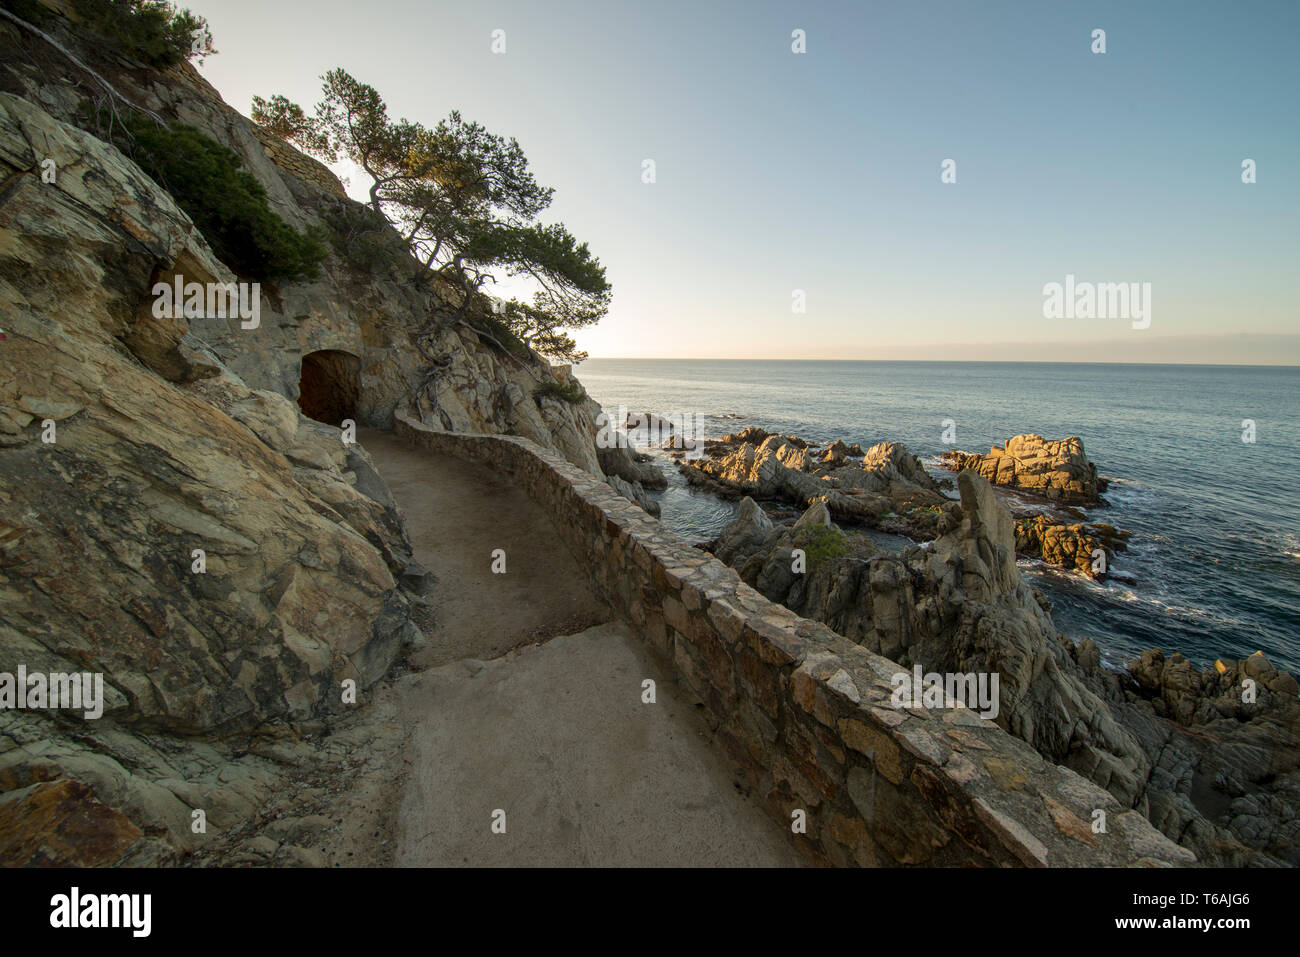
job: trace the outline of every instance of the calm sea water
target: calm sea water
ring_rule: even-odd
[[[1108,663],[1118,666],[1151,646],[1181,652],[1203,666],[1217,657],[1242,657],[1261,649],[1280,667],[1300,672],[1300,368],[1077,364],[663,360],[590,360],[574,370],[591,395],[612,413],[621,403],[633,411],[704,414],[709,437],[755,426],[820,442],[837,438],[866,447],[882,440],[901,440],[939,477],[953,475],[937,467],[945,419],[956,422],[956,448],[983,452],[1018,433],[1035,432],[1052,439],[1078,434],[1101,474],[1112,478],[1107,507],[1090,510],[1089,519],[1109,522],[1133,532],[1130,547],[1111,567],[1132,577],[1099,584],[1026,560],[1020,569],[1051,598],[1057,629],[1075,639],[1093,637]],[[709,539],[728,523],[734,506],[687,488],[666,456],[659,457],[672,485],[661,496],[664,523],[689,542]],[[1244,419],[1255,421],[1255,443],[1242,442]]]

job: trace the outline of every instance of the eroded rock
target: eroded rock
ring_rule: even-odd
[[[1004,446],[993,446],[987,455],[952,450],[943,454],[943,463],[957,472],[969,468],[993,484],[1024,490],[1064,504],[1089,505],[1097,503],[1105,483],[1098,478],[1096,466],[1085,455],[1083,440],[1076,436],[1057,441],[1049,441],[1036,434],[1024,434],[1010,438]]]
[[[861,462],[851,462],[842,455],[813,455],[808,444],[798,437],[773,435],[752,427],[743,432],[706,445],[706,457],[699,460],[679,459],[679,467],[689,482],[724,496],[779,500],[805,506],[821,501],[835,517],[874,521],[899,509],[913,510],[919,506],[940,507],[947,501],[921,464],[901,443],[883,442],[867,450]]]

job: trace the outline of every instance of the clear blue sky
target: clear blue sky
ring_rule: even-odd
[[[610,317],[578,340],[594,356],[1073,359],[1300,362],[1300,2],[932,3],[494,2],[194,0],[187,5],[210,20],[219,52],[201,70],[229,102],[247,114],[252,94],[283,93],[309,109],[319,99],[319,75],[338,65],[380,90],[392,113],[431,124],[454,108],[521,143],[540,181],[557,189],[546,219],[561,220],[601,258],[616,289]],[[1152,324],[1142,331],[1119,319],[1044,319],[1042,287],[1069,274],[1081,281],[1152,283]],[[940,163],[956,160],[957,183],[940,183]],[[791,53],[791,30],[807,33],[807,54]],[[807,314],[791,313],[793,289],[806,290]],[[1257,184],[1240,182],[1245,158],[1257,162]],[[1106,30],[1106,54],[1090,52],[1094,28]],[[656,161],[657,183],[640,182],[645,158]],[[506,33],[506,54],[490,52],[495,29]]]

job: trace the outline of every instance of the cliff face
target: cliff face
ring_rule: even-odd
[[[315,280],[264,285],[260,327],[253,331],[222,320],[195,319],[191,328],[246,385],[297,400],[304,356],[319,351],[337,351],[356,357],[359,393],[354,419],[360,424],[389,428],[394,409],[413,404],[430,378],[442,411],[437,424],[462,431],[509,432],[524,435],[594,474],[601,475],[594,451],[594,404],[532,398],[534,387],[557,376],[545,362],[510,357],[455,317],[459,295],[415,280],[396,233],[388,230],[355,243],[356,257],[332,244],[326,262]],[[106,78],[124,98],[168,121],[192,126],[235,152],[266,191],[271,209],[293,228],[337,235],[339,217],[355,216],[363,207],[343,196],[343,188],[327,168],[259,128],[230,106],[188,63],[157,72],[110,55],[57,23],[44,28],[73,54]],[[4,52],[0,88],[28,100],[59,120],[75,125],[87,114],[86,100],[106,101],[104,91],[64,56],[5,21],[0,21],[0,47]],[[382,246],[381,256],[365,246]]]
[[[76,125],[88,101],[108,102],[102,85],[44,41],[0,19],[0,458],[0,672],[100,673],[104,681],[104,716],[0,708],[0,864],[158,862],[198,845],[190,814],[202,807],[215,827],[237,826],[275,785],[279,771],[250,741],[277,739],[279,761],[335,715],[366,701],[365,690],[389,673],[404,646],[422,640],[415,614],[430,577],[413,559],[400,515],[367,454],[336,428],[302,414],[298,398],[318,417],[389,427],[395,409],[410,409],[441,428],[522,434],[603,479],[593,442],[595,403],[533,398],[534,387],[557,376],[545,362],[511,356],[455,317],[456,300],[413,276],[400,257],[366,263],[333,246],[316,280],[262,285],[259,326],[245,329],[238,318],[158,318],[151,289],[158,281],[229,282],[237,280],[170,196],[117,149]],[[295,229],[321,228],[357,209],[328,170],[259,130],[227,105],[188,65],[154,72],[85,43],[62,20],[43,28],[130,101],[170,121],[191,125],[235,151],[266,190],[273,210]],[[45,837],[86,819],[96,821],[97,841],[48,842]]]
[[[190,732],[283,714],[306,715],[339,699],[333,686],[348,676],[364,688],[385,672],[411,624],[394,576],[405,573],[410,549],[392,506],[357,491],[357,477],[371,471],[364,452],[302,417],[283,395],[247,387],[179,320],[155,319],[147,305],[150,277],[161,263],[216,282],[232,278],[170,199],[112,148],[11,95],[0,93],[0,151],[8,184],[0,212],[0,289],[8,330],[0,382],[0,468],[5,490],[5,656],[46,671],[103,671],[111,699],[106,713],[167,730]],[[53,158],[60,173],[52,184],[30,174],[40,157]],[[203,573],[194,572],[195,550],[203,552]],[[328,609],[328,627],[318,627],[321,609]]]

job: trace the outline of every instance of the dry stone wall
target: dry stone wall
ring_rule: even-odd
[[[262,145],[266,154],[277,166],[300,179],[311,183],[337,196],[346,197],[346,192],[338,179],[325,165],[301,152],[275,135],[254,124],[251,129]]]
[[[701,706],[742,782],[819,862],[838,865],[1059,866],[1192,864],[1196,858],[1155,830],[1139,812],[1122,807],[1107,792],[1073,772],[1046,762],[1029,746],[967,709],[928,710],[891,707],[891,677],[904,669],[816,623],[768,601],[714,557],[681,542],[603,482],[523,437],[441,432],[400,413],[395,418],[397,431],[418,447],[471,460],[513,477],[554,519],[557,530],[605,597],[669,665],[684,690]],[[791,827],[800,810],[806,814],[806,833],[796,834]],[[1105,832],[1093,832],[1096,811],[1105,812]]]

